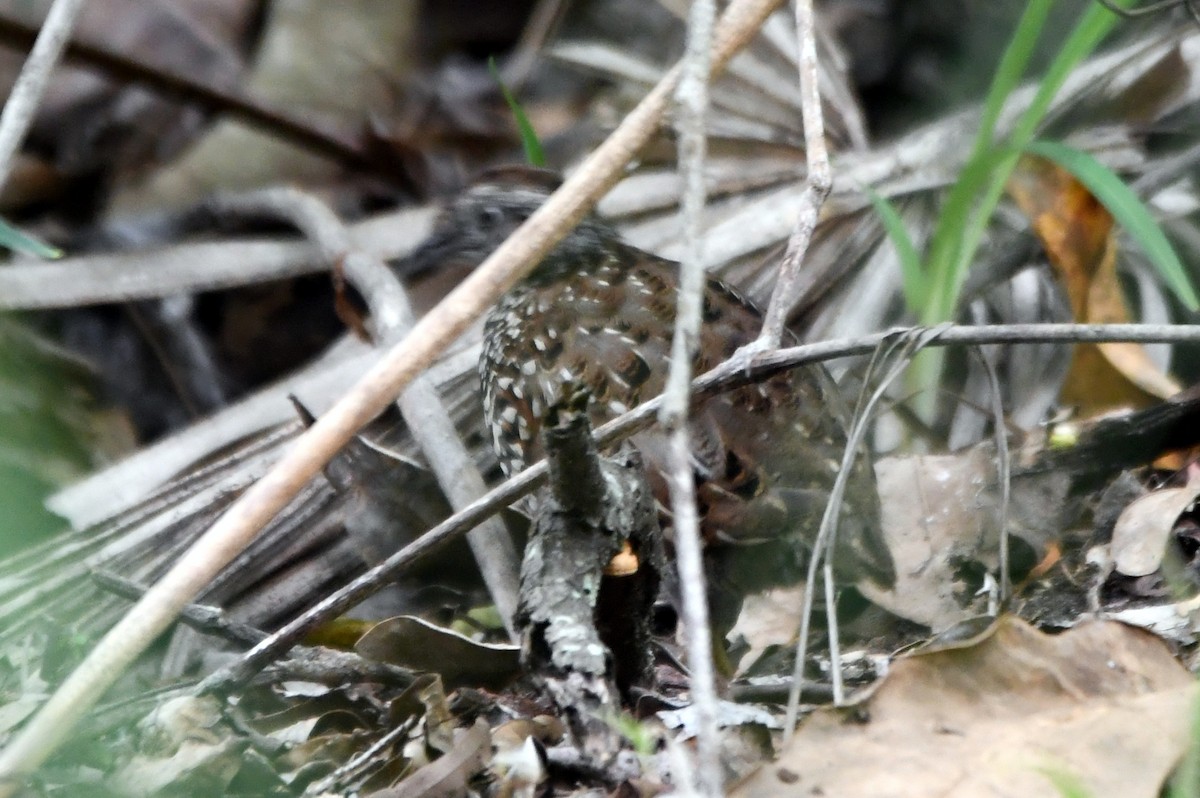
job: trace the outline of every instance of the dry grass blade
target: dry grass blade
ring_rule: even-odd
[[[53,71],[70,36],[75,22],[83,7],[83,0],[57,0],[51,8],[30,54],[0,116],[0,186],[6,182],[14,157],[32,122]]]

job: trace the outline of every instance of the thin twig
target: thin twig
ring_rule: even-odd
[[[250,678],[297,641],[305,628],[331,620],[390,582],[411,565],[484,519],[538,488],[546,479],[546,463],[538,462],[502,484],[476,502],[453,515],[386,560],[283,627],[231,667],[205,680],[204,688],[224,692]],[[1031,343],[1068,340],[1200,343],[1200,326],[1085,325],[1065,324],[1057,325],[1010,325],[942,327],[937,337],[924,342],[930,346],[994,343]],[[862,337],[799,346],[758,356],[770,365],[752,365],[749,374],[740,363],[730,360],[694,380],[692,387],[694,402],[766,377],[785,368],[877,351],[880,346],[905,333],[902,329]],[[651,425],[662,407],[658,396],[595,430],[598,446],[608,447]],[[917,335],[921,328],[908,328],[908,334]]]
[[[386,748],[407,736],[421,718],[419,714],[414,714],[382,735],[365,749],[357,753],[332,773],[305,789],[305,795],[331,795],[338,786],[348,787],[347,781],[355,776],[363,767],[367,765]],[[353,793],[358,791],[346,789],[343,793]]]
[[[211,402],[199,403],[193,387],[195,379],[207,377],[213,372],[208,368],[215,365],[207,350],[200,349],[203,367],[198,369],[199,375],[185,374],[193,364],[176,362],[175,355],[179,353],[164,342],[164,330],[158,312],[168,300],[160,300],[156,309],[132,303],[125,306],[122,310],[150,351],[150,355],[168,382],[191,422],[203,416],[207,410],[221,406],[225,398],[217,381],[206,380],[206,384],[212,388]],[[181,319],[172,320],[181,322],[178,326],[172,325],[170,333],[178,330],[182,333],[187,332],[188,313],[184,312]],[[181,297],[182,302],[190,302],[191,297]],[[148,310],[152,315],[148,318]]]
[[[822,572],[822,579],[825,602],[829,648],[830,674],[833,705],[840,706],[844,703],[844,685],[840,655],[840,634],[837,616],[836,583],[833,567],[832,558],[827,556],[824,560]],[[796,683],[797,707],[801,690],[803,684]],[[805,586],[806,593],[812,592],[811,583]]]
[[[166,97],[193,104],[208,110],[227,113],[247,124],[296,144],[313,153],[379,176],[388,177],[393,166],[384,159],[372,156],[362,144],[344,133],[325,129],[279,109],[271,108],[259,101],[240,93],[211,86],[162,66],[151,66],[100,46],[76,41],[67,42],[65,57],[67,61],[88,66],[113,79],[139,85]],[[34,41],[35,29],[12,17],[0,14],[0,44],[25,49]]]
[[[226,693],[247,682],[267,665],[281,656],[300,640],[308,629],[335,618],[389,584],[408,568],[450,541],[464,534],[477,524],[531,492],[545,482],[547,467],[544,460],[528,468],[445,520],[383,561],[287,623],[249,651],[237,662],[212,674],[204,680],[199,690]]]
[[[816,573],[822,562],[829,563],[835,543],[842,502],[849,475],[854,471],[854,461],[865,439],[875,407],[893,381],[900,376],[914,352],[936,339],[946,327],[932,329],[918,328],[893,334],[881,340],[868,369],[868,379],[877,366],[888,365],[888,372],[882,376],[868,399],[859,402],[847,439],[842,461],[828,499],[808,564],[793,675],[793,685],[789,695],[784,724],[784,743],[790,740],[796,726],[815,592]],[[833,579],[832,566],[824,570],[826,594],[833,596]],[[831,659],[831,672],[840,672],[840,662],[835,655]],[[835,701],[840,691],[840,675],[834,677]],[[826,611],[831,617],[837,608],[827,605]],[[837,643],[831,643],[831,652],[837,652]]]
[[[658,128],[679,73],[672,69],[548,201],[434,309],[430,312],[292,446],[260,481],[246,491],[146,594],[98,643],[84,660],[0,754],[0,798],[10,795],[20,776],[38,767],[68,734],[76,721],[175,618],[179,612],[320,470],[359,429],[374,417],[502,294],[523,278],[620,177],[623,169]],[[715,41],[712,70],[719,71],[777,5],[779,0],[738,0],[725,11]]]
[[[412,672],[390,663],[369,661],[356,653],[315,646],[299,646],[295,649],[293,662],[280,662],[279,674],[288,674],[287,668],[304,668],[306,678],[326,684],[342,684],[348,678],[405,686],[412,684],[414,677]],[[267,633],[255,627],[232,619],[219,607],[190,603],[181,612],[180,621],[202,634],[216,636],[242,646],[253,646],[267,637]],[[102,588],[124,598],[135,601],[145,593],[146,587],[112,572],[98,570],[90,572],[92,579]]]
[[[518,41],[513,49],[512,54],[503,67],[502,74],[505,82],[513,92],[519,91],[529,77],[545,44],[561,21],[568,7],[568,3],[563,0],[538,0],[531,13]]]
[[[183,243],[149,249],[108,254],[86,254],[53,262],[17,260],[0,270],[0,310],[25,310],[114,303],[229,288],[311,274],[328,269],[313,246],[307,242],[275,236]],[[409,255],[428,233],[434,214],[433,208],[413,208],[379,214],[349,226],[354,246],[383,259]]]
[[[394,273],[380,259],[354,246],[345,224],[318,198],[294,188],[274,188],[216,199],[213,206],[218,213],[267,214],[293,222],[321,250],[324,260],[333,268],[340,267],[368,304],[377,339],[385,344],[399,340],[411,329],[415,319],[406,291]],[[487,492],[486,483],[458,435],[455,425],[427,371],[416,378],[396,401],[408,427],[454,509],[461,509]],[[516,639],[513,621],[518,599],[519,559],[511,537],[501,521],[492,517],[466,535],[476,562],[508,632]]]
[[[6,183],[12,167],[13,159],[25,138],[49,81],[52,72],[57,64],[83,5],[83,0],[56,0],[51,7],[34,44],[0,114],[0,188]]]
[[[772,294],[759,340],[751,346],[768,350],[779,347],[789,306],[792,301],[801,266],[818,222],[820,211],[831,190],[832,182],[828,152],[825,140],[823,115],[819,89],[819,75],[812,0],[797,0],[795,4],[796,24],[800,47],[798,62],[807,172],[806,183],[794,229],[790,235],[777,282]]]
[[[1000,599],[1002,607],[1007,603],[1011,594],[1011,579],[1009,567],[1009,538],[1007,526],[1011,485],[1011,463],[1008,445],[1008,434],[1005,420],[999,380],[993,359],[980,347],[974,347],[973,351],[981,362],[988,379],[997,457],[997,477],[1000,488],[1000,498],[997,514],[999,541]]]
[[[712,28],[716,12],[714,0],[695,0],[688,13],[687,42],[676,96],[679,168],[683,189],[682,203],[684,255],[681,261],[676,319],[661,419],[669,438],[668,481],[675,538],[676,564],[682,596],[683,619],[687,635],[690,695],[696,714],[696,774],[700,794],[713,798],[722,795],[722,769],[712,651],[712,639],[704,573],[688,417],[693,362],[698,348],[705,281],[703,242],[703,214],[705,202],[706,122],[708,107],[708,83]]]
[[[219,607],[200,604],[190,604],[181,609],[180,620],[193,629],[204,634],[215,636],[242,646],[253,646],[266,637],[267,633],[253,626],[232,619]],[[144,594],[147,587],[108,570],[92,570],[91,575],[92,580],[105,590],[128,600],[135,601]]]
[[[1182,5],[1186,8],[1196,23],[1200,25],[1200,12],[1195,5],[1193,0],[1160,0],[1160,2],[1152,3],[1146,6],[1132,9],[1125,9],[1118,6],[1110,0],[1095,0],[1101,5],[1111,12],[1126,19],[1134,19],[1161,12]]]
[[[857,399],[838,477],[831,492],[813,549],[813,560],[809,565],[797,655],[798,664],[795,674],[802,676],[803,664],[806,657],[812,604],[810,597],[816,594],[810,587],[815,576],[817,564],[823,563],[822,578],[825,600],[832,698],[835,707],[844,704],[844,692],[836,598],[836,582],[832,559],[836,543],[844,490],[848,479],[841,475],[852,473],[877,405],[892,382],[902,373],[911,355],[910,348],[918,346],[919,332],[900,333],[895,339],[881,344],[875,351],[867,367],[862,390]],[[802,688],[802,682],[794,682],[788,701],[789,729],[793,728]],[[890,361],[892,366],[868,394],[875,380],[874,375]],[[925,337],[933,337],[937,332],[928,332]]]

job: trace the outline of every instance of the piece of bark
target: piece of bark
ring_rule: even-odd
[[[594,763],[610,762],[620,752],[621,740],[606,719],[616,712],[618,697],[633,686],[647,686],[652,678],[650,619],[664,563],[662,542],[651,495],[638,451],[626,445],[612,458],[599,458],[585,413],[580,408],[552,409],[543,434],[551,475],[549,493],[541,502],[522,566],[520,603],[516,620],[522,636],[522,656],[527,669],[563,713],[581,751]],[[610,566],[619,552],[625,565],[618,576]]]

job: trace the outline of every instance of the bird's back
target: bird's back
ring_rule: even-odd
[[[661,392],[667,375],[675,314],[678,265],[614,241],[610,249],[579,260],[574,269],[554,268],[554,279],[530,279],[508,293],[488,318],[480,367],[487,416],[498,455],[509,474],[543,456],[538,436],[546,409],[582,386],[589,392],[591,421],[598,426]],[[837,388],[820,364],[801,367],[714,397],[693,410],[690,424],[703,534],[713,548],[740,548],[724,575],[744,592],[796,580],[814,538],[845,448],[846,413]],[[871,468],[863,459],[852,474],[844,508],[852,540],[845,540],[834,560],[852,579],[867,576],[888,584],[894,579],[890,556],[878,537],[877,500]],[[717,280],[708,281],[696,373],[715,366],[758,336],[761,315],[749,302]],[[633,437],[644,458],[655,495],[664,510],[668,505],[664,472],[667,460],[665,437],[653,428]]]

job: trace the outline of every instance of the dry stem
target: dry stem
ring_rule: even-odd
[[[74,24],[83,6],[82,0],[56,0],[43,23],[41,30],[0,114],[0,186],[4,185],[11,170],[13,160],[29,129],[53,71],[71,34]]]
[[[702,225],[705,196],[706,123],[711,30],[716,11],[713,0],[695,0],[688,14],[687,46],[676,96],[679,140],[679,166],[683,187],[684,255],[681,262],[674,336],[661,418],[669,437],[668,483],[675,534],[676,566],[681,587],[683,618],[687,634],[690,696],[697,715],[697,746],[695,768],[700,794],[714,798],[722,794],[722,767],[712,655],[712,645],[695,488],[691,439],[687,422],[693,362],[698,346],[705,279]]]

